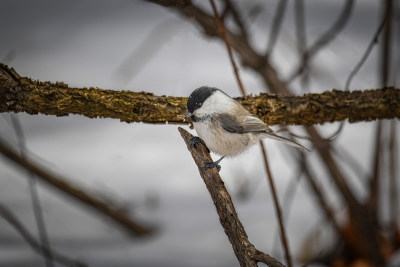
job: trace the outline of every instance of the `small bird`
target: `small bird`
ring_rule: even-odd
[[[239,103],[222,91],[216,88],[204,86],[194,90],[188,98],[187,107],[188,112],[186,118],[190,117],[193,122],[194,127],[199,137],[195,137],[189,142],[193,145],[199,142],[204,142],[210,151],[223,156],[215,162],[209,162],[204,165],[205,168],[211,168],[216,167],[220,169],[219,164],[224,157],[232,157],[237,155],[249,148],[263,138],[271,138],[304,150],[311,151],[305,147],[284,137],[278,135],[262,121],[243,108]]]

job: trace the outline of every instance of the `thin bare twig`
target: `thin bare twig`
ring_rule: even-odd
[[[390,63],[392,51],[391,50],[392,28],[393,6],[393,0],[386,0],[385,3],[385,9],[384,16],[387,20],[385,25],[384,32],[382,47],[381,66],[381,85],[385,87],[388,86],[388,82],[390,77],[390,70],[391,66]]]
[[[271,55],[277,41],[279,33],[280,33],[281,26],[284,16],[287,5],[288,0],[280,0],[277,7],[272,24],[271,32],[270,32],[266,53],[267,58]]]
[[[354,5],[355,0],[347,0],[344,6],[342,11],[337,19],[333,25],[316,41],[312,44],[310,48],[306,50],[303,54],[301,63],[299,65],[290,77],[287,82],[288,83],[292,82],[299,75],[304,71],[304,66],[306,66],[311,58],[322,48],[331,42],[341,30],[343,30],[349,19]]]
[[[344,128],[345,122],[346,121],[342,121],[339,123],[339,127],[335,130],[337,131],[334,132],[329,136],[323,139],[326,141],[331,142],[335,140],[336,140],[336,139],[341,133]]]
[[[295,7],[295,24],[297,43],[297,49],[300,55],[303,55],[305,52],[307,44],[306,38],[305,21],[305,19],[304,0],[298,0],[300,1],[295,1],[294,5]]]
[[[303,64],[301,68],[302,79],[301,80],[301,87],[304,91],[308,87],[309,81],[309,55],[306,49],[307,43],[306,26],[305,19],[304,0],[296,0],[294,6],[295,4],[295,25],[297,41],[297,49],[299,54],[299,58],[303,59]]]
[[[368,176],[367,171],[363,169],[363,168],[357,160],[347,149],[347,147],[342,146],[338,143],[334,148],[332,145],[332,151],[335,156],[345,164],[349,166],[353,171],[356,176],[360,179],[360,181],[364,182],[364,178]]]
[[[378,218],[378,213],[377,215],[379,205],[380,193],[380,188],[381,172],[380,174],[381,166],[381,158],[382,154],[381,148],[382,140],[381,135],[382,137],[382,121],[378,121],[376,127],[375,142],[374,153],[371,166],[373,166],[372,170],[372,174],[369,183],[369,198],[368,200],[369,208],[374,220],[377,222]]]
[[[30,177],[28,180],[33,209],[37,226],[41,244],[42,247],[49,248],[45,250],[44,249],[43,253],[46,266],[50,267],[54,266],[53,263],[50,244],[44,220],[40,201],[36,186],[36,179],[35,175],[31,172],[29,172]],[[20,150],[20,154],[23,159],[26,160],[26,147],[25,138],[21,124],[18,116],[13,114],[10,115],[14,130],[17,136]]]
[[[288,267],[293,266],[291,257],[290,252],[289,243],[288,243],[286,234],[285,225],[283,221],[283,217],[280,206],[276,191],[276,189],[272,175],[271,170],[270,172],[269,164],[266,152],[263,141],[261,139],[260,141],[260,146],[261,148],[264,161],[265,171],[266,169],[268,179],[274,203],[275,211],[277,215],[279,226],[281,238],[283,246],[285,252],[285,256],[287,263]]]
[[[390,186],[389,193],[389,200],[390,220],[390,224],[392,228],[393,233],[395,236],[399,226],[398,223],[399,219],[398,218],[399,211],[398,206],[399,197],[398,199],[398,178],[396,169],[398,165],[398,155],[397,144],[396,137],[397,139],[396,121],[391,121],[390,126],[390,136],[388,145],[389,145],[388,149],[389,157],[389,175],[390,179],[389,182]]]
[[[302,165],[299,165],[297,169],[294,172],[293,178],[289,179],[290,183],[289,184],[286,188],[284,194],[283,192],[282,204],[283,218],[285,218],[284,225],[287,222],[289,217],[292,206],[294,202],[296,192],[299,186],[300,181],[304,174],[304,169]],[[275,244],[278,236],[279,238],[281,234],[281,232],[280,231],[276,231],[275,232],[273,244]],[[277,245],[273,247],[277,249]],[[277,233],[279,232],[279,236]],[[279,224],[278,227],[279,229]]]
[[[334,215],[334,212],[330,206],[327,201],[324,193],[321,189],[317,182],[317,177],[316,179],[311,167],[309,166],[304,156],[304,152],[298,151],[297,156],[298,154],[297,160],[304,170],[305,175],[305,179],[314,193],[314,197],[316,198],[318,205],[322,212],[325,216],[326,220],[331,224],[333,228],[336,232],[338,236],[344,237],[339,225]]]
[[[246,29],[246,26],[244,20],[241,15],[238,11],[235,4],[230,0],[224,0],[225,4],[225,12],[228,13],[230,12],[231,13],[234,20],[240,30],[241,35],[245,38],[249,37]],[[224,16],[221,16],[222,20],[224,19]]]
[[[213,0],[209,0],[212,7],[215,17],[217,23],[218,31],[226,46],[228,53],[234,72],[237,82],[243,96],[247,95],[239,75],[239,71],[237,66],[234,60],[232,50],[225,31],[225,26],[224,28],[223,22],[219,15],[215,4]]]
[[[114,71],[114,74],[119,81],[122,80],[126,84],[133,80],[140,70],[145,67],[163,46],[179,32],[179,26],[175,19],[168,19],[161,22],[153,29],[148,33],[146,37],[141,40],[140,44],[134,49]]]
[[[344,90],[349,90],[351,82],[355,75],[356,75],[363,65],[368,58],[374,46],[378,42],[379,36],[384,27],[387,20],[388,15],[385,15],[382,19],[382,20],[372,39],[368,45],[365,51],[360,60],[353,69],[346,80],[344,88],[346,89]]]
[[[387,19],[387,15],[385,15],[381,23],[378,28],[369,44],[366,49],[366,50],[362,56],[359,61],[351,72],[346,80],[344,88],[347,92],[349,90],[351,82],[354,77],[358,72],[361,68],[369,56],[374,46],[378,41],[379,36],[385,24]],[[342,131],[344,127],[344,122],[341,122],[336,132],[334,132],[331,136],[326,138],[327,140],[332,141],[337,138]]]
[[[382,159],[381,158],[383,154],[381,153],[382,141],[383,122],[378,120],[376,128],[375,145],[372,165],[373,167],[372,176],[370,182],[370,191],[368,203],[373,218],[377,223],[378,219],[378,211],[380,196],[380,189],[382,177],[380,172],[381,170]],[[380,71],[381,82],[384,87],[386,86],[389,79],[390,71],[390,57],[391,51],[390,47],[391,39],[392,11],[392,0],[385,0],[385,8],[384,17],[386,20],[383,39],[381,59],[381,73]]]
[[[34,250],[38,253],[47,258],[51,254],[51,259],[61,264],[68,266],[74,266],[79,267],[88,266],[87,264],[79,261],[69,259],[68,257],[54,251],[50,251],[49,247],[43,246],[37,242],[33,236],[29,232],[10,210],[1,204],[0,205],[0,216],[4,218],[8,223],[16,229],[21,236],[32,248]]]

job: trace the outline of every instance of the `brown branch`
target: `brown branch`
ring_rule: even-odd
[[[206,161],[211,162],[212,160],[205,145],[199,143],[195,146],[191,145],[190,141],[193,136],[181,127],[178,128],[178,129],[187,146],[188,150],[190,151],[209,192],[213,200],[222,225],[234,250],[235,255],[238,259],[241,266],[257,266],[257,262],[262,262],[271,267],[278,266],[284,266],[280,262],[268,255],[256,249],[253,244],[249,241],[244,228],[240,221],[236,212],[230,196],[226,189],[222,180],[216,168],[202,168]]]
[[[28,78],[20,77],[15,71],[0,63],[0,112],[25,112],[29,114],[36,114],[40,113],[48,115],[65,116],[72,114],[79,114],[91,118],[99,117],[104,118],[113,118],[128,122],[163,123],[176,123],[183,124],[186,111],[186,97],[157,96],[151,93],[141,92],[117,91],[90,88],[72,88],[65,84],[60,82],[55,83],[34,81]],[[279,124],[295,124],[310,125],[343,120],[347,119],[351,122],[400,117],[400,89],[390,88],[383,89],[347,92],[335,90],[318,94],[308,94],[301,96],[280,96],[265,94],[236,99],[247,109],[270,125]]]
[[[38,179],[54,187],[73,198],[90,207],[111,219],[115,222],[134,235],[139,236],[144,236],[150,234],[151,231],[145,227],[135,222],[127,216],[127,214],[119,209],[113,207],[84,191],[77,186],[65,181],[66,180],[60,178],[37,166],[31,162],[25,159],[11,149],[0,139],[0,153],[9,159],[14,163],[23,168],[36,175]]]

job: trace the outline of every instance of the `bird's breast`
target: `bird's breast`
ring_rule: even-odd
[[[221,127],[217,125],[212,124],[208,121],[204,121],[202,122],[195,122],[194,127],[198,135],[206,144],[209,149],[213,152],[220,155],[227,156],[234,156],[242,152],[257,141],[252,134],[244,134],[232,133],[225,130]]]

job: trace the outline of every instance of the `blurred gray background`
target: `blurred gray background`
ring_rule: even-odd
[[[48,169],[96,194],[123,203],[135,219],[158,228],[157,234],[145,239],[132,238],[114,224],[45,185],[37,183],[51,247],[73,258],[77,258],[93,266],[239,266],[229,242],[220,224],[211,199],[192,159],[175,125],[151,125],[139,123],[129,124],[110,119],[90,119],[80,116],[56,117],[52,116],[18,114],[24,131],[29,157]],[[240,96],[225,47],[219,40],[205,38],[193,24],[170,10],[147,2],[122,0],[44,1],[0,0],[0,61],[14,68],[20,75],[43,81],[61,81],[75,87],[94,87],[117,90],[146,91],[160,95],[187,96],[196,88],[203,85],[216,86],[232,96]],[[283,261],[275,214],[259,147],[255,146],[241,156],[223,161],[221,175],[232,197],[250,240],[258,248]],[[322,226],[323,221],[305,184],[300,180],[288,199],[285,194],[290,186],[297,183],[297,166],[288,156],[294,149],[267,139],[266,145],[270,163],[284,211],[290,245],[296,260],[306,253],[322,253],[321,248],[329,247],[331,232],[325,228],[321,234],[323,238],[313,238]],[[313,60],[316,79],[312,79],[308,88],[302,88],[297,79],[293,85],[298,94],[344,88],[347,77],[361,56],[379,24],[382,6],[376,0],[357,1],[352,17],[341,34]],[[6,158],[0,156],[0,203],[10,208],[33,234],[37,234],[27,182],[27,173],[11,164]],[[32,250],[9,224],[0,218],[0,266],[44,266],[44,260]],[[357,159],[362,169],[369,172],[375,122],[347,124],[336,142]],[[288,9],[272,59],[282,78],[287,77],[298,63],[294,32],[293,1],[289,1]],[[306,1],[307,31],[310,43],[331,25],[340,12],[344,1],[311,1]],[[259,3],[261,13],[249,23],[252,32],[251,41],[262,51],[266,44],[277,1],[249,1],[235,1],[240,8],[249,9]],[[380,87],[378,72],[378,50],[377,46],[352,83],[350,89],[372,89]],[[260,78],[247,69],[239,68],[248,93],[256,94],[267,91]],[[0,114],[0,136],[16,146],[18,141],[11,123],[10,114]],[[320,166],[315,169],[326,189],[331,204],[341,207],[336,195],[329,193],[330,181],[322,177],[326,174]],[[317,126],[322,133],[329,135],[337,129],[338,123]],[[363,192],[356,177],[347,167],[342,166],[349,176],[354,178],[351,183],[362,196]],[[302,135],[302,129],[298,126],[291,126],[292,131]],[[206,10],[210,10],[208,1],[198,1]],[[318,156],[312,151],[311,156],[317,167]],[[391,85],[400,85],[398,79],[389,81]],[[310,145],[306,140],[300,140],[303,145]]]

